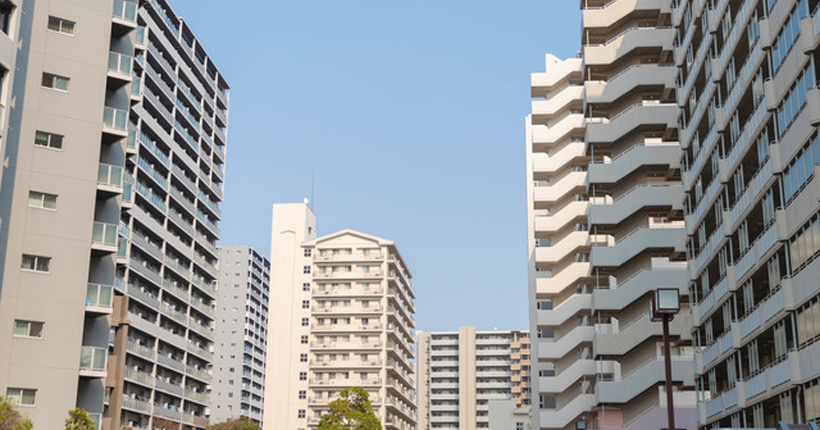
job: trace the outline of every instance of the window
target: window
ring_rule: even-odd
[[[298,417],[298,418],[302,419],[306,417],[306,411],[303,409],[299,409],[297,413]]]
[[[42,338],[43,326],[44,324],[41,322],[37,322],[21,320],[15,320],[14,333],[14,337]]]
[[[50,269],[50,264],[51,258],[49,257],[23,254],[21,268],[22,270],[39,272],[44,273],[49,273]]]
[[[34,406],[35,404],[36,390],[32,389],[14,388],[7,388],[6,395],[7,399],[11,401],[14,404],[21,406]]]
[[[301,355],[300,353],[300,362],[307,362],[308,360],[308,355],[306,353],[302,353]]]
[[[516,430],[524,430],[524,423],[522,422],[516,422],[515,427]]]
[[[309,309],[310,305],[310,301],[308,300],[303,300],[302,303],[302,308],[305,309]]]
[[[35,146],[39,146],[44,147],[55,149],[62,149],[64,136],[62,135],[55,134],[41,131],[37,131],[35,135]]]
[[[59,91],[68,92],[69,88],[69,83],[70,79],[66,77],[44,72],[42,76],[42,86],[48,88],[54,89]]]
[[[307,379],[307,372],[299,372],[299,380],[302,381],[306,381]]]
[[[311,266],[304,266],[303,269],[303,273],[306,274],[310,274],[311,272]]]
[[[307,344],[308,342],[308,336],[306,335],[302,335],[300,338],[301,345],[302,344]]]
[[[298,398],[301,399],[306,399],[306,391],[304,390],[299,390],[298,393]]]
[[[75,22],[56,17],[49,16],[48,25],[48,29],[52,31],[68,35],[74,35]]]
[[[29,207],[45,209],[54,210],[56,209],[57,199],[57,195],[33,191],[29,191],[29,196],[28,205]]]
[[[302,289],[307,292],[310,291],[310,283],[303,283]]]
[[[305,249],[304,252],[304,256],[307,257],[311,257],[312,255],[312,250],[310,249]]]
[[[309,325],[309,318],[302,318],[301,322],[301,326],[305,327]]]

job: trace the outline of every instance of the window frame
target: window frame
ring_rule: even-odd
[[[44,322],[28,320],[14,319],[13,337],[17,338],[28,339],[35,339],[42,340],[44,337]],[[17,328],[20,323],[26,324],[26,334],[25,335],[17,333]],[[32,335],[32,324],[40,324],[39,332],[39,336]]]
[[[41,87],[68,94],[70,91],[70,84],[71,78],[66,76],[60,75],[53,73],[43,71],[41,81]],[[66,89],[58,88],[56,85],[58,79],[64,79],[66,84]],[[47,78],[51,78],[53,86],[46,85]]]
[[[27,203],[29,208],[39,209],[43,210],[52,211],[57,211],[57,205],[58,195],[56,194],[47,193],[38,191],[30,190]],[[45,206],[47,197],[53,197],[53,207],[49,207]],[[32,204],[32,195],[38,195],[39,206]]]
[[[16,406],[21,407],[36,407],[36,395],[38,390],[29,388],[7,387],[6,394],[6,399],[10,399]],[[33,392],[32,398],[34,399],[33,403],[23,403],[24,396],[24,392],[28,392]],[[13,390],[17,391],[17,395],[13,394]]]
[[[35,133],[34,146],[36,147],[59,151],[63,151],[63,144],[66,136],[60,134],[48,132],[40,130],[36,130]],[[39,133],[46,135],[46,144],[44,145],[38,143],[37,134]],[[52,146],[55,137],[59,138],[59,147]]]
[[[33,273],[46,274],[51,274],[51,261],[52,257],[39,255],[29,254],[23,253],[21,260],[21,271]],[[26,268],[24,265],[26,257],[30,257],[34,258],[33,269]],[[38,270],[39,263],[40,259],[47,259],[47,266],[46,270]]]
[[[76,32],[76,22],[68,19],[57,17],[58,16],[48,15],[47,30],[50,32],[67,36],[74,37]],[[71,28],[71,32],[63,31],[64,27],[63,23],[70,23]],[[57,29],[52,28],[52,20],[56,20],[58,25]]]

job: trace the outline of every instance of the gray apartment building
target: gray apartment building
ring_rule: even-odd
[[[820,122],[820,92],[817,88],[820,23],[817,0],[674,1],[671,22],[675,29],[677,96],[682,163],[694,343],[696,348],[695,375],[699,393],[699,427],[776,427],[779,422],[806,423],[820,419],[820,343],[820,288],[817,281],[820,274],[820,209],[817,167],[820,162],[820,145],[817,127]]]
[[[218,282],[218,293],[215,329],[215,354],[213,366],[213,379],[211,397],[211,423],[219,423],[245,416],[261,425],[264,400],[266,353],[269,306],[270,261],[265,257],[249,246],[219,246],[220,272]]]
[[[0,192],[2,278],[0,304],[0,393],[13,398],[38,428],[61,428],[68,409],[85,408],[102,429],[205,428],[209,414],[217,250],[226,138],[228,85],[184,21],[176,17],[166,1],[107,0],[93,1],[1,1],[0,29],[22,41],[0,36],[0,62],[6,70],[2,87],[3,121],[8,121],[8,132],[2,134],[5,165]]]

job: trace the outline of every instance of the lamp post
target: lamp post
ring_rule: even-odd
[[[650,312],[652,321],[656,322],[661,321],[663,325],[664,358],[665,370],[665,379],[667,402],[668,430],[675,430],[674,405],[673,399],[672,382],[671,356],[669,334],[669,323],[680,310],[680,301],[678,288],[658,288],[650,299]]]

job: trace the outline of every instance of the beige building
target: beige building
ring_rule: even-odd
[[[228,86],[184,22],[175,16],[166,1],[139,2],[135,0],[77,1],[49,0],[0,3],[4,33],[19,34],[25,43],[11,44],[0,36],[0,63],[17,48],[16,72],[7,74],[3,89],[3,120],[9,119],[9,133],[3,136],[7,166],[3,173],[0,209],[3,266],[0,305],[0,393],[13,397],[38,428],[61,428],[69,408],[85,408],[103,429],[169,427],[202,429],[207,425],[212,335],[218,209],[222,188]]]
[[[549,56],[546,72],[532,76],[533,111],[528,120],[528,190],[531,311],[536,379],[534,384],[533,423],[535,429],[641,429],[666,427],[666,398],[664,386],[661,324],[649,321],[649,295],[658,287],[678,288],[687,304],[687,281],[676,112],[670,1],[583,1],[582,6],[582,50],[579,58],[561,61]],[[696,428],[690,312],[686,305],[671,324],[675,410],[677,428]]]
[[[472,430],[491,427],[490,404],[494,402],[498,403],[498,423],[514,422],[511,429],[515,429],[516,422],[528,423],[530,417],[515,419],[515,410],[526,408],[530,403],[530,353],[529,334],[518,330],[478,332],[472,327],[462,327],[456,332],[431,332],[418,334],[418,378],[419,430],[442,429]]]
[[[317,238],[314,215],[307,204],[275,204],[273,209],[271,256],[271,314],[268,339],[271,346],[267,358],[264,422],[265,430],[299,430],[315,427],[326,407],[344,388],[361,387],[368,392],[375,411],[385,429],[412,430],[416,425],[414,302],[410,274],[393,242],[350,230],[346,230]]]
[[[820,250],[820,209],[817,167],[820,162],[820,141],[817,126],[820,122],[820,92],[817,88],[818,35],[820,31],[819,1],[795,0],[764,1],[714,1],[710,8],[699,1],[676,1],[671,23],[676,29],[677,98],[679,113],[685,211],[694,338],[696,349],[695,371],[699,395],[699,424],[702,428],[725,427],[774,427],[779,423],[806,423],[820,419],[820,345],[816,342],[820,334],[820,261],[816,258]]]

